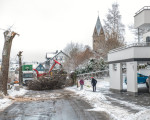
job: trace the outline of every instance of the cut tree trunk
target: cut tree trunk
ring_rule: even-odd
[[[8,31],[5,31],[4,34],[5,41],[4,44],[2,56],[2,90],[5,96],[6,94],[7,96],[7,85],[8,79],[9,65],[10,55],[12,43],[13,38],[15,37],[16,33]]]

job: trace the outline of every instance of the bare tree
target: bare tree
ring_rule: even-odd
[[[87,59],[88,59],[93,55],[92,51],[89,46],[83,46],[82,44],[74,43],[70,42],[72,43],[68,44],[64,50],[64,52],[68,54],[70,57],[71,58],[67,58],[65,62],[64,67],[66,67],[68,71],[72,71],[71,70],[73,71],[82,63]]]
[[[22,62],[21,58],[22,54],[23,51],[19,51],[19,53],[17,55],[19,59],[19,85],[22,85]]]
[[[2,81],[3,87],[2,85],[2,90],[5,96],[6,94],[7,96],[7,85],[8,79],[9,65],[10,55],[12,43],[12,41],[15,36],[16,35],[20,35],[15,32],[8,30],[7,29],[4,33],[4,40],[5,38],[4,44],[2,56]]]
[[[65,53],[70,56],[70,58],[66,58],[67,65],[69,65],[70,69],[71,70],[75,70],[75,69],[78,65],[78,55],[82,50],[83,52],[83,48],[84,49],[82,44],[74,43],[72,42],[66,46],[64,50]]]
[[[78,65],[82,64],[87,60],[93,56],[93,53],[89,46],[85,46],[85,50],[79,53],[78,56]]]
[[[145,29],[136,29],[134,28],[134,24],[129,24],[131,25],[128,25],[129,30],[134,34],[136,42],[138,39],[138,41],[142,40],[143,34],[147,32],[149,30]]]
[[[124,26],[121,21],[121,16],[118,8],[119,6],[119,4],[115,3],[113,3],[112,6],[112,8],[108,10],[108,14],[106,16],[106,20],[104,20],[105,25],[104,26],[105,36],[107,41],[106,45],[107,45],[106,49],[108,49],[108,48],[111,49],[116,47],[120,47],[120,45],[123,45],[124,39],[124,34],[125,30]],[[111,43],[111,46],[112,46],[112,43],[114,43],[113,45],[114,45],[113,47],[109,48],[108,45],[109,47]],[[112,42],[110,42],[112,41],[110,40],[114,41]],[[105,50],[107,51],[109,50]]]

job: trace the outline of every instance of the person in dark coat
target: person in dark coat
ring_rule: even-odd
[[[92,78],[91,83],[93,87],[93,92],[97,91],[96,90],[96,88],[97,80],[92,77],[90,78]]]

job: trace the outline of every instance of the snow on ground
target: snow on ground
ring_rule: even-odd
[[[15,90],[13,86],[12,89],[8,90],[8,93],[9,95],[5,97],[5,95],[3,99],[0,99],[0,111],[3,110],[13,103],[13,101],[9,98],[14,98],[15,97],[24,95],[24,94],[28,91],[23,88],[19,88],[21,89],[18,91]]]
[[[19,91],[15,90],[14,86],[12,89],[8,90],[8,93],[10,97],[22,96],[29,90],[23,89],[25,88],[20,88],[20,90]]]
[[[0,99],[0,111],[6,108],[7,107],[12,104],[12,101],[11,100],[7,98],[2,98],[4,99]]]
[[[94,108],[92,109],[87,110],[89,111],[100,111],[104,112],[109,115],[110,119],[115,120],[150,120],[150,109],[147,108],[149,107],[143,107],[139,105],[135,105],[134,103],[129,103],[129,102],[113,98],[105,95],[106,93],[112,94],[110,90],[109,92],[109,78],[104,78],[106,79],[98,79],[97,90],[96,92],[92,92],[92,88],[91,85],[90,80],[85,80],[84,90],[80,90],[80,86],[78,89],[76,86],[65,88],[68,90],[74,91],[74,92],[80,96],[86,101],[90,103]],[[13,103],[13,101],[9,99],[10,97],[13,98],[15,97],[24,95],[28,90],[23,89],[25,88],[20,88],[20,91],[16,91],[13,86],[12,90],[8,90],[8,92],[9,96],[2,99],[0,99],[0,111],[4,109]],[[124,107],[115,106],[112,104],[110,103],[112,102],[106,99],[109,98],[112,100],[117,101],[117,103],[118,103],[131,108],[140,111],[136,113],[131,112],[127,109],[122,108]],[[59,96],[59,94],[51,93],[48,97],[52,98],[55,97]],[[123,85],[125,89],[127,87],[125,83],[124,85]],[[36,97],[41,97],[41,95],[37,95]],[[140,86],[143,87],[143,85]]]
[[[131,113],[129,110],[122,108],[124,107],[114,106],[108,99],[107,101],[108,95],[106,98],[106,92],[111,94],[111,91],[109,91],[109,78],[104,78],[106,79],[98,79],[97,88],[97,92],[92,92],[92,88],[91,85],[90,80],[85,80],[84,90],[80,90],[80,86],[78,89],[76,86],[65,88],[68,90],[70,90],[76,92],[79,96],[83,97],[83,99],[90,103],[94,108],[89,110],[90,111],[100,111],[104,112],[109,115],[110,119],[115,120],[150,120],[150,109],[143,107],[139,105],[135,105],[135,104],[113,98],[110,99],[112,99],[123,105],[139,111],[140,112],[135,113]],[[126,88],[126,84],[124,84],[125,89]],[[102,91],[102,89],[104,89],[107,91]]]

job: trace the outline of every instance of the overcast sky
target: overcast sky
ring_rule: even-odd
[[[13,25],[12,30],[20,34],[20,37],[16,36],[13,41],[11,54],[11,58],[16,58],[16,56],[19,51],[23,51],[23,57],[24,61],[44,61],[45,59],[46,52],[49,52],[59,50],[63,50],[68,43],[72,42],[76,42],[91,46],[92,48],[92,36],[93,32],[96,22],[99,10],[99,17],[103,26],[103,19],[105,19],[107,13],[109,8],[111,8],[112,3],[118,2],[120,12],[122,16],[122,22],[126,27],[126,42],[130,42],[134,41],[134,36],[128,31],[128,25],[134,23],[134,17],[135,13],[144,6],[150,6],[150,0],[103,0],[105,1],[99,0],[0,0],[0,28],[7,29]],[[4,41],[3,32],[5,31],[0,30],[0,55],[2,52]]]

